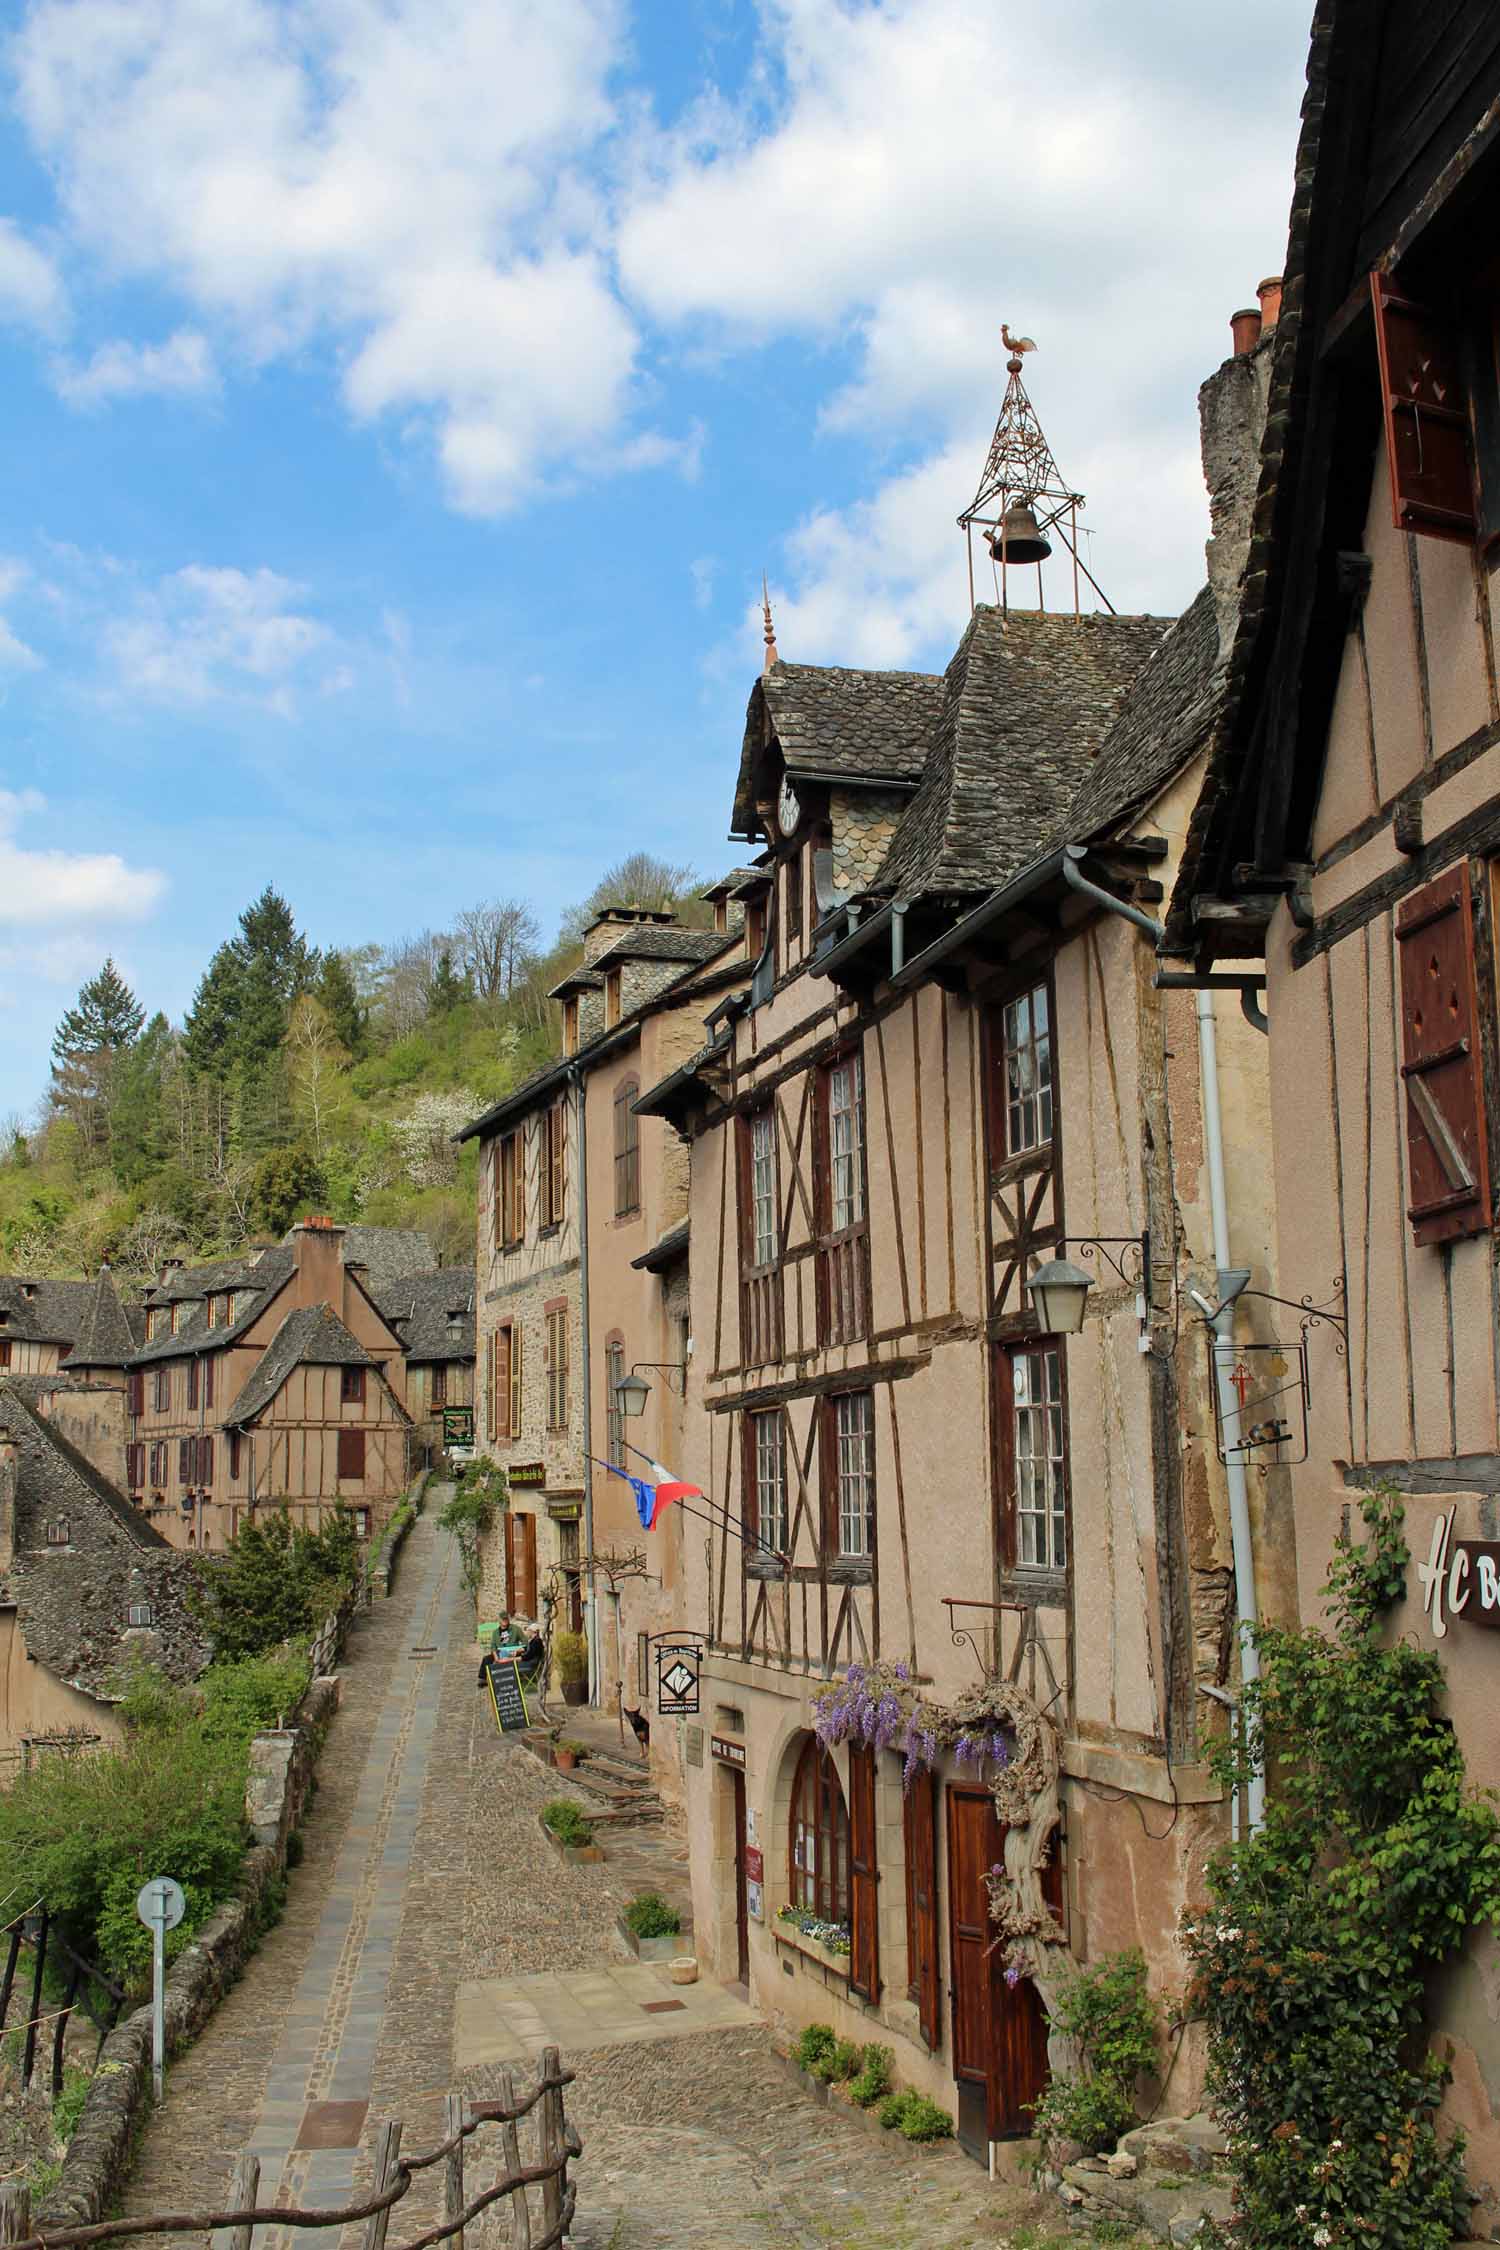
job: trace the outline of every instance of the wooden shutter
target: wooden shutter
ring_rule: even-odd
[[[339,1480],[360,1481],[365,1473],[365,1434],[363,1430],[342,1429],[337,1434],[337,1473]]]
[[[493,1420],[496,1437],[507,1439],[513,1435],[510,1423],[512,1396],[512,1366],[513,1334],[510,1325],[497,1329],[494,1340],[494,1385]]]
[[[1388,275],[1376,272],[1371,279],[1394,522],[1398,529],[1468,543],[1476,537],[1477,523],[1466,388],[1462,378],[1457,337],[1438,313],[1399,294]]]
[[[214,1441],[212,1435],[200,1437],[198,1442],[199,1450],[198,1482],[205,1486],[211,1486],[213,1481],[213,1467]]]
[[[240,1472],[241,1434],[234,1430],[229,1437],[229,1474],[231,1479],[238,1479]]]
[[[522,1429],[523,1331],[518,1321],[510,1330],[510,1389],[509,1428],[512,1439],[520,1438]]]
[[[850,1989],[874,2004],[880,1994],[878,1931],[878,1870],[874,1756],[869,1746],[855,1745],[850,1750],[849,1775],[851,1932]]]
[[[903,1796],[903,1829],[905,1849],[908,1997],[917,2004],[921,2033],[929,2048],[937,2051],[942,2040],[937,1897],[937,1780],[931,1773],[919,1770]]]
[[[506,1586],[504,1605],[507,1609],[517,1606],[517,1551],[516,1528],[519,1519],[514,1512],[507,1511],[505,1522],[505,1566]]]
[[[1491,1219],[1488,1150],[1481,1067],[1472,906],[1468,869],[1462,862],[1408,899],[1395,928],[1401,965],[1403,1079],[1408,1160],[1408,1213],[1418,1245],[1469,1237],[1487,1229]]]
[[[199,1398],[199,1363],[195,1357],[188,1361],[187,1378],[187,1406],[189,1410],[197,1409]]]
[[[190,1486],[193,1480],[194,1456],[194,1443],[190,1437],[179,1438],[178,1480],[181,1485]]]
[[[537,1521],[533,1514],[524,1514],[516,1519],[520,1533],[520,1573],[521,1589],[517,1601],[522,1613],[528,1620],[535,1617],[537,1605]]]
[[[203,1361],[203,1396],[205,1408],[212,1408],[215,1401],[215,1379],[216,1357],[210,1356]]]
[[[144,1410],[144,1376],[142,1372],[136,1371],[131,1373],[128,1379],[128,1411],[133,1416],[140,1416]]]

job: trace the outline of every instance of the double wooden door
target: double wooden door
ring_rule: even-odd
[[[537,1608],[537,1519],[533,1514],[507,1510],[505,1526],[505,1541],[509,1602],[513,1613],[535,1621]]]
[[[1030,1979],[1006,1985],[983,1876],[1003,1858],[1004,1833],[988,1790],[952,1787],[947,1790],[947,1839],[953,2069],[958,2099],[958,2137],[970,2153],[987,2161],[989,2142],[1028,2134],[1034,2129],[1030,2108],[1044,2089],[1047,2073],[1045,2011]]]

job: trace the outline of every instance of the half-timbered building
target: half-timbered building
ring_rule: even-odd
[[[693,1372],[686,1427],[688,1472],[709,1492],[716,1533],[686,1547],[686,1619],[706,1635],[701,1721],[680,1726],[700,1952],[778,2013],[895,2045],[900,2076],[955,2107],[971,2149],[1025,2131],[1045,2074],[1044,1963],[1139,1943],[1163,1982],[1179,1968],[1174,1928],[1203,1848],[1229,1825],[1202,1753],[1235,1673],[1233,1539],[1205,1354],[1182,1292],[1216,1270],[1209,1174],[1224,1156],[1236,1258],[1267,1268],[1264,1042],[1236,1007],[1218,1007],[1218,1069],[1232,1082],[1234,1131],[1211,1149],[1193,1000],[1155,986],[1154,913],[1176,861],[1222,682],[1220,620],[1236,610],[1268,356],[1257,314],[1202,403],[1214,519],[1210,585],[1180,620],[977,608],[945,675],[880,674],[769,661],[749,700],[733,827],[762,850],[761,951],[745,998],[721,1013],[695,1060],[641,1098],[691,1138]],[[851,1667],[888,1666],[945,1710],[998,1682],[1057,1746],[1058,1787],[1036,1811],[1030,1872],[1048,1916],[1036,1977],[1007,1982],[990,1909],[990,1875],[1010,1853],[986,1767],[931,1746],[908,1769],[895,1748],[821,1744],[817,1705]],[[1049,1327],[1031,1283],[1061,1258],[1093,1268],[1082,1334]],[[1251,1500],[1267,1607],[1292,1600],[1274,1477]]]
[[[1348,1328],[1344,1355],[1331,1325],[1312,1333],[1308,1458],[1291,1470],[1304,1616],[1317,1619],[1333,1540],[1363,1487],[1387,1480],[1401,1489],[1414,1562],[1391,1630],[1441,1655],[1452,1722],[1476,1784],[1500,1786],[1497,1498],[1500,1494],[1500,1361],[1494,1183],[1500,1175],[1500,1046],[1495,903],[1500,841],[1500,694],[1497,690],[1495,569],[1500,554],[1500,335],[1493,229],[1500,214],[1500,18],[1480,0],[1428,8],[1322,0],[1316,13],[1251,574],[1221,726],[1172,900],[1167,943],[1186,976],[1260,973],[1266,982],[1282,1294],[1328,1306]],[[1500,2232],[1500,1949],[1478,1932],[1429,1988],[1433,2042],[1452,2064],[1446,2114],[1468,2134],[1470,2178],[1485,2191],[1471,2233]]]

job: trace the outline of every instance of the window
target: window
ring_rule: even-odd
[[[834,1064],[826,1074],[830,1154],[831,1226],[836,1232],[862,1221],[865,1214],[865,1167],[862,1062],[857,1052]]]
[[[804,941],[804,904],[802,851],[799,846],[785,862],[785,891],[786,949],[789,960],[794,943],[799,951]]]
[[[522,1435],[523,1373],[523,1328],[517,1320],[510,1329],[510,1362],[509,1369],[510,1389],[509,1412],[509,1431],[512,1438],[517,1439]]]
[[[873,1395],[869,1390],[838,1394],[829,1403],[833,1479],[829,1511],[833,1551],[839,1559],[868,1559],[873,1551],[874,1521],[874,1430]]]
[[[849,1919],[849,1825],[843,1795],[833,1757],[814,1737],[808,1741],[799,1761],[793,1785],[789,1841],[789,1888],[792,1903],[831,1923],[846,1925]]]
[[[503,1137],[498,1145],[497,1166],[497,1197],[495,1227],[497,1243],[503,1248],[513,1247],[525,1238],[525,1170],[523,1129]]]
[[[168,1469],[168,1451],[167,1444],[165,1440],[153,1442],[150,1447],[150,1462],[149,1481],[153,1489],[159,1492],[166,1486]]]
[[[761,1268],[775,1261],[777,1246],[776,1209],[776,1161],[774,1112],[769,1107],[756,1113],[750,1120],[750,1250],[752,1267]]]
[[[613,1465],[623,1468],[625,1464],[624,1415],[617,1388],[625,1373],[624,1347],[622,1341],[612,1340],[606,1345],[606,1408],[607,1458]]]
[[[206,1299],[206,1323],[209,1328],[217,1326],[217,1310],[218,1300],[211,1292]]]
[[[713,907],[714,925],[715,934],[728,935],[728,903],[725,897],[721,896],[715,899]]]
[[[158,1367],[154,1373],[154,1390],[153,1403],[155,1411],[166,1411],[170,1409],[171,1373],[169,1367]]]
[[[566,1102],[560,1099],[546,1111],[543,1123],[542,1213],[544,1226],[559,1226],[563,1222],[566,1191]]]
[[[605,972],[604,987],[604,1017],[606,1029],[614,1028],[620,1021],[622,997],[622,971],[617,967]]]
[[[613,1103],[614,1147],[615,1213],[617,1217],[635,1213],[640,1206],[639,1119],[632,1108],[639,1091],[638,1081],[632,1077],[623,1081],[616,1090]]]
[[[758,961],[765,950],[767,935],[767,912],[764,892],[759,892],[745,902],[745,927],[748,957],[753,962]]]
[[[365,1474],[365,1431],[357,1429],[340,1429],[337,1438],[337,1478],[340,1483],[361,1481]]]
[[[359,1506],[353,1512],[357,1537],[361,1540],[368,1540],[371,1533],[371,1509],[366,1506]]]
[[[214,1438],[210,1435],[204,1435],[197,1440],[197,1460],[195,1481],[201,1486],[211,1486],[213,1479]]]
[[[207,1357],[203,1363],[203,1399],[206,1410],[214,1406],[216,1361],[214,1357]]]
[[[1402,1066],[1408,1177],[1407,1215],[1418,1246],[1481,1234],[1491,1223],[1484,1089],[1481,1065],[1480,1004],[1475,978],[1475,930],[1468,869],[1462,862],[1406,899],[1396,923],[1401,989]]]
[[[197,1410],[199,1402],[200,1375],[199,1362],[195,1357],[188,1361],[187,1372],[187,1406],[189,1411]]]
[[[1053,1136],[1053,1082],[1047,986],[1039,985],[1008,1003],[1002,1011],[1002,1092],[1005,1120],[1005,1154],[1013,1155],[1048,1144]]]
[[[1008,1479],[1014,1565],[1023,1569],[1063,1570],[1067,1562],[1067,1475],[1061,1347],[1053,1342],[1000,1352],[1002,1383],[1009,1395],[1001,1401],[1002,1436],[1009,1448]]]
[[[549,1308],[546,1315],[547,1396],[548,1429],[566,1430],[570,1412],[569,1327],[568,1307],[564,1305]]]
[[[751,1529],[761,1544],[748,1550],[760,1560],[767,1560],[766,1549],[782,1557],[789,1552],[790,1536],[786,1488],[784,1419],[780,1408],[750,1414],[747,1421],[750,1433]]]
[[[70,1520],[66,1518],[50,1519],[46,1525],[45,1537],[47,1546],[64,1546],[70,1543],[71,1533]]]
[[[565,1057],[576,1054],[579,1044],[579,1002],[576,996],[565,1000],[562,1005],[562,1052]]]
[[[363,1366],[346,1365],[340,1369],[340,1399],[342,1404],[364,1404],[366,1388],[365,1382],[366,1371]]]
[[[0,1370],[5,1370],[11,1368],[13,1347],[10,1338],[0,1338]]]
[[[441,1409],[447,1402],[447,1368],[441,1364],[436,1364],[431,1367],[429,1377],[429,1404],[434,1409]]]
[[[128,1604],[127,1613],[127,1622],[129,1627],[135,1629],[151,1628],[154,1621],[154,1612],[152,1606],[146,1603]]]
[[[144,1410],[144,1374],[140,1371],[134,1371],[129,1374],[127,1381],[127,1411],[133,1417],[139,1417]]]
[[[857,1050],[834,1061],[819,1075],[815,1167],[818,1235],[816,1274],[819,1339],[823,1344],[848,1342],[868,1331],[869,1289],[863,1074],[861,1056]]]
[[[179,1303],[174,1300],[170,1306],[169,1323],[170,1333],[174,1335],[178,1333],[179,1325]]]
[[[229,1433],[229,1456],[228,1469],[231,1480],[237,1480],[241,1472],[241,1433],[237,1430]]]
[[[144,1486],[145,1448],[141,1443],[129,1443],[126,1449],[127,1487],[132,1492],[139,1492]]]
[[[178,1439],[178,1482],[185,1487],[190,1487],[195,1481],[196,1455],[196,1440],[191,1436]]]

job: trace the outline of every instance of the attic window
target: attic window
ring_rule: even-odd
[[[50,1546],[65,1546],[71,1543],[70,1519],[65,1518],[49,1519],[46,1525],[46,1544]]]
[[[10,1316],[8,1310],[0,1309],[0,1329],[4,1329],[8,1324]]]
[[[605,972],[605,1023],[606,1029],[615,1027],[621,1021],[622,971],[617,968]]]
[[[363,1403],[365,1396],[365,1371],[362,1366],[352,1365],[341,1368],[341,1401],[345,1403]]]
[[[149,1603],[129,1604],[127,1612],[127,1620],[129,1628],[150,1628],[154,1622],[154,1611]]]
[[[714,929],[717,934],[728,934],[728,903],[726,898],[721,896],[714,901]]]
[[[29,1301],[35,1299],[38,1293],[37,1283],[27,1281],[22,1283],[22,1294]]]
[[[579,1045],[579,1004],[576,997],[570,997],[562,1003],[562,1047],[564,1056],[570,1056],[576,1053]]]
[[[206,1323],[209,1328],[217,1326],[217,1309],[218,1299],[210,1293],[206,1299]]]

